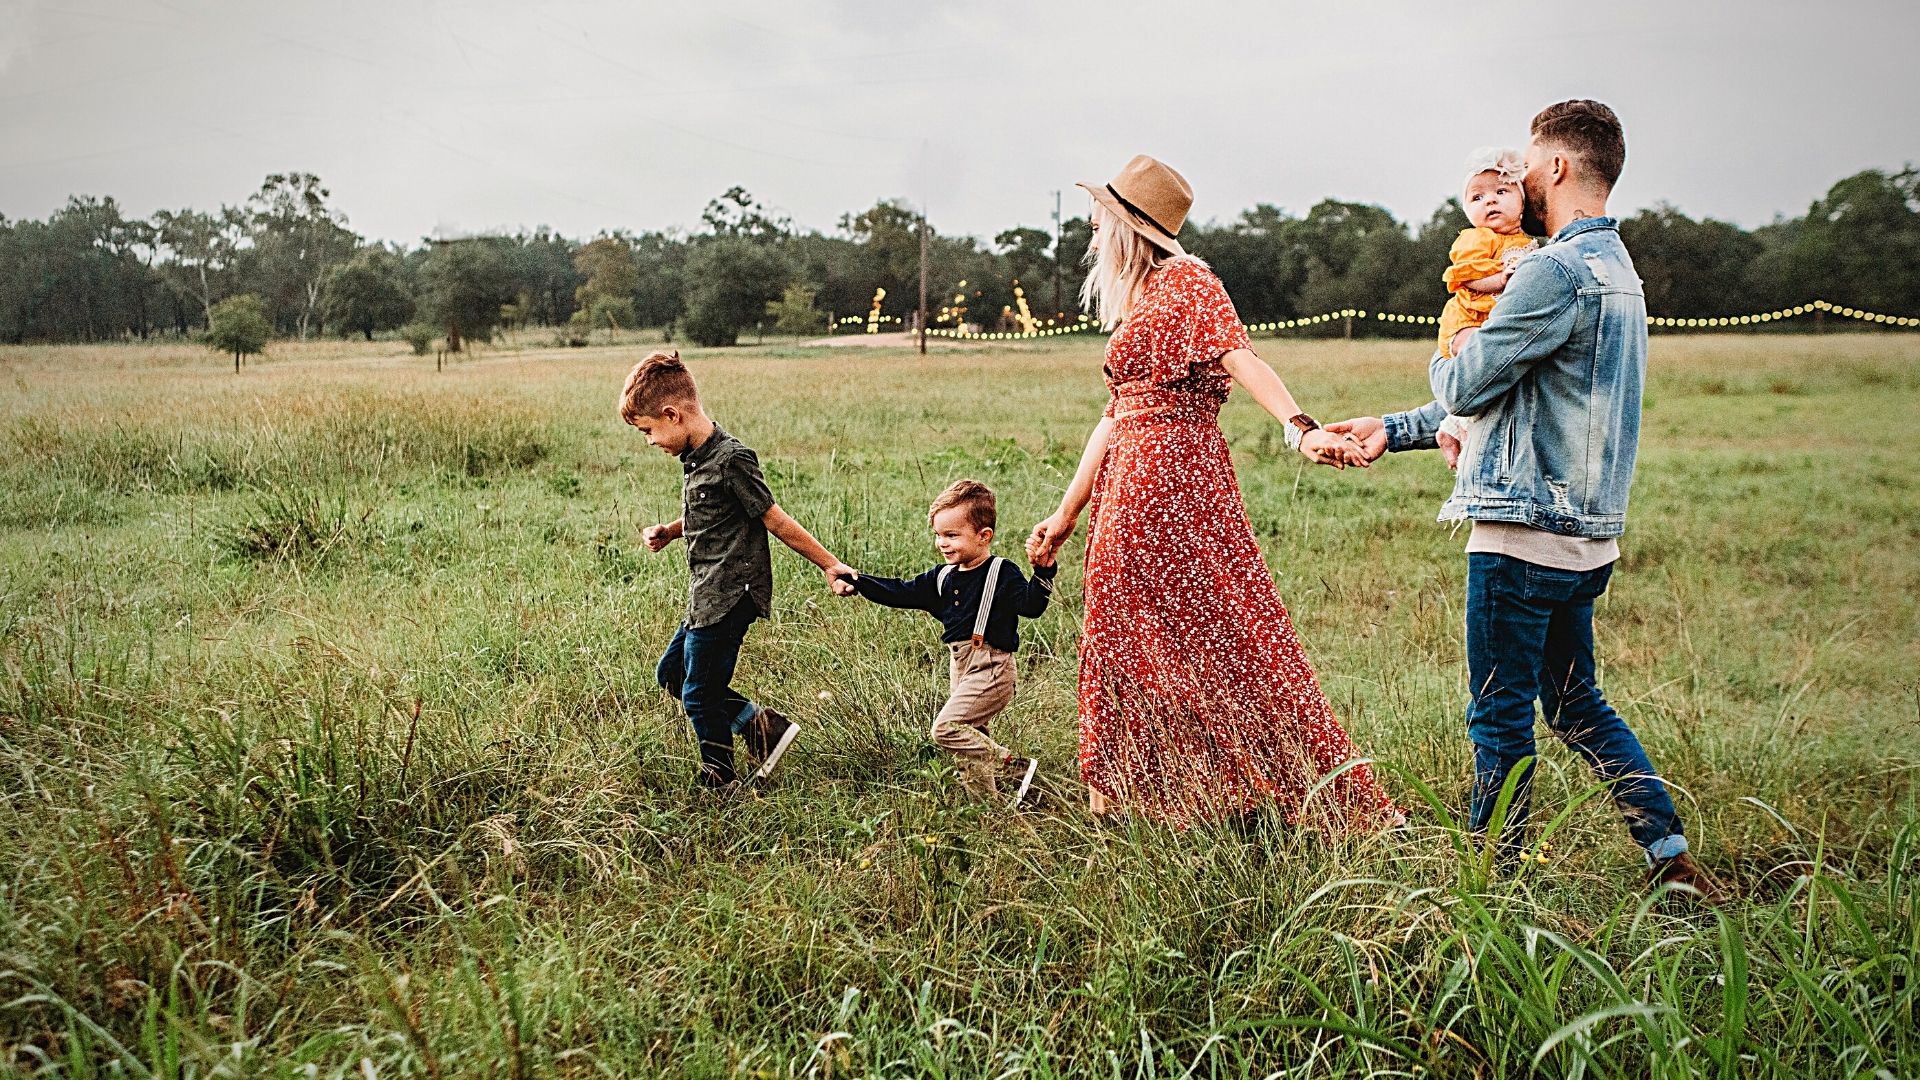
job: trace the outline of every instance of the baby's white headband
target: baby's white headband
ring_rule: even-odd
[[[1466,170],[1463,182],[1463,195],[1466,184],[1483,172],[1495,172],[1502,181],[1518,182],[1525,173],[1524,157],[1520,151],[1509,147],[1482,147],[1473,151],[1466,160]]]

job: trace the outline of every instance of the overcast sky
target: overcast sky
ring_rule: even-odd
[[[1196,188],[1195,220],[1230,218],[1259,201],[1301,212],[1325,195],[1383,204],[1401,218],[1423,219],[1459,186],[1462,159],[1476,145],[1523,142],[1532,112],[1561,97],[1592,96],[1614,105],[1628,129],[1629,158],[1615,210],[1661,201],[1749,226],[1801,212],[1835,180],[1862,169],[1920,162],[1920,115],[1913,80],[1920,6],[1911,0],[1818,3],[1337,3],[1067,3],[759,0],[434,2],[430,0],[0,0],[0,214],[43,218],[74,192],[115,196],[130,213],[241,202],[269,171],[318,172],[357,231],[409,243],[431,232],[551,226],[568,235],[697,226],[705,202],[736,183],[807,228],[833,231],[841,214],[893,195],[928,204],[937,229],[988,236],[1012,224],[1045,225],[1061,188],[1068,217],[1086,212],[1074,180],[1105,180],[1134,152],[1150,152],[1179,168]]]

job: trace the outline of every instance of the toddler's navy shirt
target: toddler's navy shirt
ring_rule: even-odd
[[[907,580],[862,574],[853,582],[860,595],[888,607],[929,611],[943,623],[942,642],[953,643],[971,641],[988,570],[995,564],[991,557],[970,571],[953,566],[942,590],[939,580],[944,565]],[[1036,567],[1031,581],[1009,560],[1003,560],[984,637],[988,645],[1007,652],[1015,652],[1019,646],[1018,617],[1036,618],[1046,612],[1057,567]]]

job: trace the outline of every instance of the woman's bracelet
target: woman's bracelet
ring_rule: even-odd
[[[1304,436],[1308,431],[1320,429],[1320,425],[1310,416],[1302,412],[1291,417],[1284,426],[1285,437],[1288,448],[1292,450],[1299,450]]]

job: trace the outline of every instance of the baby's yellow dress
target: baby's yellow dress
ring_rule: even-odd
[[[1500,293],[1479,293],[1467,288],[1466,283],[1501,273],[1504,255],[1511,250],[1532,246],[1534,240],[1524,233],[1504,234],[1482,227],[1472,227],[1461,231],[1449,250],[1450,264],[1442,278],[1452,295],[1442,314],[1438,341],[1441,352],[1451,357],[1450,343],[1454,334],[1462,328],[1479,326],[1485,322],[1499,297]]]

